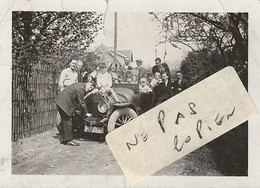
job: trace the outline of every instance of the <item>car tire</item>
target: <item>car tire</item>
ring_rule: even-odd
[[[133,109],[129,108],[122,108],[115,110],[110,117],[108,123],[107,131],[110,132],[126,123],[137,117],[137,115],[135,111]]]

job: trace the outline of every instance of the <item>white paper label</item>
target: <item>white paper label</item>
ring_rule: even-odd
[[[209,142],[234,128],[247,120],[252,116],[256,114],[256,108],[235,71],[232,67],[227,67],[190,88],[175,96],[121,127],[113,131],[106,136],[107,143],[128,180],[133,181],[137,181],[159,170],[184,156]]]

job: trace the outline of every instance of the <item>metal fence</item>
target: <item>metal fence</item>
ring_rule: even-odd
[[[25,138],[35,134],[41,133],[51,129],[51,128],[55,127],[56,123],[57,110],[54,101],[54,99],[58,91],[58,81],[59,73],[52,65],[47,62],[39,62],[35,64],[25,66],[17,64],[13,61],[12,72],[12,142],[15,142],[22,138]]]

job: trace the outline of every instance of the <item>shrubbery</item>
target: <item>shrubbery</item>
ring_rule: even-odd
[[[225,134],[213,141],[207,145],[214,153],[214,158],[220,171],[225,175],[232,175],[234,176],[247,175],[248,173],[248,123],[246,122],[234,129]],[[233,61],[230,59],[228,64],[223,63],[220,56],[217,52],[212,52],[204,50],[206,51],[194,52],[190,52],[184,61],[182,62],[181,69],[190,81],[192,85],[195,84],[213,74],[223,68],[229,65],[234,67],[239,75],[246,88],[247,88],[247,66],[243,66],[243,64],[233,55]]]

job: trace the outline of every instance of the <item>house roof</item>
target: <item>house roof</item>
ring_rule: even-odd
[[[128,57],[130,60],[130,62],[133,62],[133,54],[132,50],[117,50],[117,54],[123,57]],[[114,49],[112,48],[110,48],[111,52],[114,53]]]
[[[114,49],[112,47],[108,47],[102,43],[102,44],[99,45],[95,50],[96,52],[101,53],[109,53],[113,58],[114,56]],[[124,59],[127,57],[130,59],[130,63],[133,62],[133,54],[132,50],[117,50],[117,55],[123,58]],[[124,65],[124,61],[125,60],[119,59],[121,60],[117,59],[117,61],[120,65]]]
[[[124,55],[118,52],[117,51],[117,55],[121,56],[121,57],[125,58],[128,57]],[[110,53],[114,58],[114,51],[111,51]]]
[[[122,63],[117,57],[116,59],[117,63],[120,63],[118,64],[123,65],[123,61]],[[114,53],[112,52],[108,53],[113,57],[114,57]],[[123,58],[125,57],[120,54],[117,55],[124,57]]]
[[[130,63],[133,62],[133,54],[131,50],[118,50],[117,53],[117,55],[123,57],[125,59],[127,56],[130,60]],[[122,62],[117,59],[117,60],[120,64],[121,65],[125,65],[124,60]],[[114,50],[111,50],[110,54],[114,57]]]
[[[118,53],[123,55],[129,58],[132,63],[133,61],[133,52],[130,50],[118,50]]]

